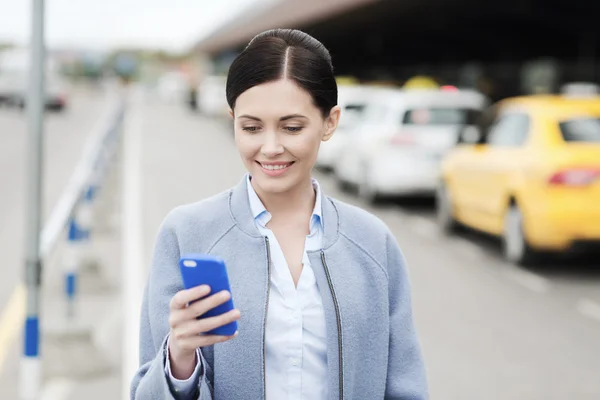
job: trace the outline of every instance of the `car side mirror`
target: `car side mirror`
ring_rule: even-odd
[[[457,144],[463,144],[472,145],[481,144],[485,143],[485,138],[483,133],[481,129],[477,126],[471,125],[467,125],[462,128],[459,132],[458,137]]]

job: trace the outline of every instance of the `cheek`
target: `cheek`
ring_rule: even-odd
[[[291,152],[295,155],[299,157],[305,157],[311,158],[316,155],[318,151],[321,139],[320,133],[315,132],[311,132],[311,134],[301,135],[294,137],[294,143],[289,148]]]
[[[242,134],[238,134],[236,131],[235,138],[236,146],[242,158],[245,159],[253,157],[260,149],[260,144],[257,144],[255,140],[252,140],[252,137]]]

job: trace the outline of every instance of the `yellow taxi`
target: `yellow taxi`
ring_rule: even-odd
[[[461,224],[502,238],[504,255],[511,263],[526,264],[541,254],[555,251],[564,252],[577,248],[600,249],[600,97],[577,98],[561,95],[536,95],[503,100],[486,110],[479,125],[464,127],[458,135],[458,145],[443,159],[440,183],[437,193],[437,217],[440,227],[448,234]]]

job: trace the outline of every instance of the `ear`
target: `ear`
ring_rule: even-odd
[[[329,116],[325,119],[325,132],[322,137],[322,141],[328,141],[333,135],[338,125],[341,114],[341,108],[338,106],[336,106],[331,109]]]
[[[230,118],[234,118],[234,113],[232,109],[230,107],[229,111],[229,115],[232,117]]]

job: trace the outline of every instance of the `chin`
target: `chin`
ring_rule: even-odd
[[[270,177],[263,174],[261,170],[255,171],[257,170],[251,172],[252,179],[253,179],[263,192],[277,194],[284,193],[290,191],[293,187],[297,185],[298,180],[296,176],[292,175],[288,176],[274,177]]]
[[[263,192],[277,194],[284,193],[290,190],[294,185],[294,183],[288,179],[276,179],[268,177],[258,177],[254,174],[252,179],[256,179],[256,182]]]

